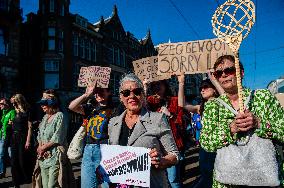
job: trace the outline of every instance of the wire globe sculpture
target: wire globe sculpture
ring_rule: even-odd
[[[253,2],[249,0],[228,0],[223,4],[219,7],[217,9],[214,14],[212,18],[212,22],[213,32],[220,40],[229,44],[229,46],[234,45],[235,47],[231,50],[235,53],[238,49],[242,39],[246,38],[250,32],[252,27],[255,22],[255,6]]]

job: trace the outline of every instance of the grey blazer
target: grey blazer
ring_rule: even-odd
[[[150,112],[143,108],[140,115],[139,119],[135,126],[131,135],[129,138],[127,145],[132,146],[150,148],[155,148],[164,155],[170,152],[176,154],[178,157],[179,153],[173,137],[170,127],[166,118],[162,113]],[[110,120],[108,128],[109,138],[109,143],[112,145],[119,145],[119,139],[121,131],[121,127],[125,117],[126,111],[125,111],[119,116],[114,117]],[[166,173],[165,169],[158,169],[152,166],[151,170],[151,174],[150,183],[151,187],[156,188],[163,188],[168,187]]]

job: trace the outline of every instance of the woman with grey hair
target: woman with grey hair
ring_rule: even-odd
[[[152,169],[151,167],[150,187],[160,188],[168,187],[166,173],[165,169],[175,164],[178,162],[179,154],[168,123],[165,116],[161,113],[153,112],[148,111],[143,105],[145,98],[145,93],[143,89],[143,84],[136,75],[131,73],[126,75],[121,79],[119,91],[120,93],[120,99],[126,109],[120,116],[113,117],[110,121],[109,126],[109,139],[111,145],[117,145],[152,148],[149,154],[151,159]]]

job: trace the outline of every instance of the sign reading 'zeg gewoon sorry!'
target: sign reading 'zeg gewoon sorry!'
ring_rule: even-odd
[[[99,176],[103,181],[108,182],[115,183],[145,187],[150,187],[150,179],[151,159],[149,155],[150,149],[139,147],[126,146],[112,145],[107,145],[103,144],[100,146],[101,152],[101,159],[100,166],[98,169]]]
[[[217,58],[223,55],[228,54],[232,55],[233,54],[230,49],[226,44],[222,42],[218,39],[209,39],[205,40],[202,40],[186,42],[172,43],[166,43],[158,45],[158,70],[157,75],[172,74],[179,74],[183,72],[186,74],[205,73],[209,70],[212,69]]]

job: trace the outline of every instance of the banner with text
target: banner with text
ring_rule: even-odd
[[[209,70],[213,68],[214,64],[218,57],[228,54],[233,55],[228,45],[222,42],[218,38],[212,39],[194,41],[186,42],[174,43],[170,43],[160,44],[158,48],[158,75],[162,75],[167,74],[165,75],[179,74],[183,72],[186,74],[205,73]]]
[[[149,155],[150,149],[139,147],[113,145],[112,145],[102,144],[100,147],[101,151],[101,157],[102,155],[100,166],[99,171],[99,175],[103,180],[108,182],[124,184],[145,187],[150,187],[150,177],[151,159]]]
[[[134,61],[133,60],[133,65],[135,73],[139,78],[141,80],[147,79],[150,82],[162,80],[171,78],[170,77],[170,75],[157,75],[158,67],[158,60],[157,56],[151,56],[153,57],[148,57]]]
[[[107,67],[94,66],[91,66],[87,67],[81,67],[79,76],[78,81],[78,86],[81,87],[87,87],[88,85],[92,85],[96,84],[97,87],[104,88],[108,88],[108,86],[110,78],[111,68]]]

